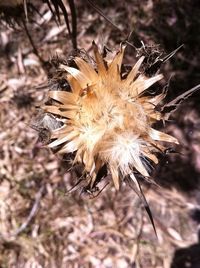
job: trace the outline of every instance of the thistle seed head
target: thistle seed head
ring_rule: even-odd
[[[69,154],[75,153],[74,163],[82,163],[86,172],[88,183],[93,187],[100,169],[106,165],[108,171],[111,175],[115,188],[119,189],[122,179],[129,176],[133,179],[135,171],[147,178],[150,176],[146,162],[148,160],[156,164],[158,163],[157,152],[166,150],[162,142],[174,143],[178,143],[177,139],[153,128],[153,124],[158,121],[164,119],[163,115],[155,109],[161,102],[165,96],[164,92],[155,96],[147,96],[146,90],[163,77],[160,73],[149,78],[139,71],[144,58],[141,56],[134,66],[125,75],[122,71],[122,63],[125,49],[125,45],[121,45],[119,50],[113,58],[108,60],[102,56],[98,49],[97,45],[93,42],[93,48],[95,61],[95,65],[78,56],[74,58],[75,68],[61,63],[60,68],[65,74],[65,79],[69,83],[71,90],[70,92],[58,90],[49,91],[49,98],[53,101],[41,107],[45,113],[50,113],[63,122],[62,126],[51,131],[51,141],[48,146],[53,149],[59,148],[58,153],[62,154],[65,153]]]

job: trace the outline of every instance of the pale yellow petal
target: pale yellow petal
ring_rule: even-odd
[[[125,45],[122,45],[120,50],[115,56],[113,60],[110,64],[108,68],[108,75],[112,76],[111,77],[111,79],[117,80],[121,80],[120,74],[121,70],[122,60],[123,62],[124,51],[126,47]]]
[[[116,165],[111,164],[110,166],[110,170],[112,177],[114,185],[116,190],[119,190],[120,186],[119,178],[118,169]]]
[[[77,113],[76,111],[62,111],[60,107],[48,105],[43,106],[41,108],[46,112],[48,112],[54,114],[59,115],[66,118],[74,119]]]
[[[60,102],[64,104],[66,103],[70,104],[68,103],[72,104],[76,103],[76,102],[78,98],[78,96],[72,93],[64,91],[50,91],[49,93],[49,97]]]
[[[137,191],[140,192],[141,192],[140,186],[138,182],[133,173],[132,174],[131,172],[130,177],[134,183],[137,188]]]
[[[145,167],[142,163],[141,159],[139,158],[140,157],[134,154],[132,154],[133,164],[137,171],[143,175],[144,176],[149,176],[149,175]]]
[[[144,151],[143,149],[142,153],[144,156],[151,160],[156,164],[158,164],[158,158],[153,154],[149,151]]]
[[[145,57],[143,55],[136,63],[133,67],[132,69],[125,80],[125,81],[127,84],[128,85],[134,80],[136,76],[143,61]]]
[[[58,138],[60,136],[66,135],[70,132],[74,131],[74,127],[67,125],[65,125],[60,128],[54,130],[51,136],[53,137],[51,138]]]
[[[82,90],[82,89],[79,83],[78,82],[72,75],[68,74],[67,76],[67,80],[70,85],[71,88],[74,95],[79,95]]]
[[[152,103],[152,105],[153,103],[155,107],[156,106],[161,103],[161,101],[165,98],[166,94],[166,92],[165,94],[164,92],[160,94],[151,98],[149,98],[148,102]]]
[[[61,112],[58,107],[50,105],[45,105],[41,107],[45,112],[49,112],[50,113],[60,115]]]
[[[73,76],[77,81],[80,85],[82,89],[86,88],[88,86],[92,84],[90,83],[92,83],[90,79],[85,76],[82,72],[75,68],[71,67],[61,64],[60,67],[62,69],[63,69]]]
[[[178,140],[170,135],[167,134],[156,130],[152,128],[151,128],[149,132],[150,137],[154,140],[163,141],[173,143],[179,144]]]
[[[148,88],[155,83],[163,78],[163,74],[162,76],[161,74],[151,78],[147,78],[143,75],[140,75],[130,86],[130,91],[132,96],[135,97],[139,95]]]
[[[95,58],[96,61],[98,74],[101,76],[105,76],[107,73],[107,72],[103,58],[99,52],[97,45],[96,46],[95,42],[93,42],[93,47]]]
[[[52,148],[57,146],[68,141],[70,141],[74,139],[74,138],[78,136],[77,132],[72,132],[67,135],[62,136],[64,137],[61,136],[56,140],[52,142],[47,146],[51,148]]]
[[[74,140],[70,142],[66,144],[65,144],[59,152],[59,153],[63,154],[64,153],[71,153],[77,150],[78,148],[78,140]]]
[[[98,80],[98,75],[96,71],[95,71],[91,65],[82,59],[78,57],[77,58],[76,56],[75,61],[80,71],[88,78],[89,78],[90,82],[91,80],[93,84],[94,83]]]
[[[146,79],[144,85],[144,90],[145,90],[155,83],[163,78],[163,76],[164,75],[160,74],[158,75],[157,75],[151,78]]]

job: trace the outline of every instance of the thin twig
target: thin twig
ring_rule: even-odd
[[[21,224],[21,226],[10,236],[17,236],[25,230],[30,223],[31,221],[35,216],[39,208],[40,202],[41,199],[44,191],[44,185],[42,185],[39,190],[36,194],[35,199],[35,201],[29,214],[25,222]]]
[[[97,12],[98,13],[108,22],[116,29],[121,32],[123,31],[115,24],[111,21],[112,20],[108,18],[99,7],[96,6],[91,0],[87,0],[88,2]]]
[[[114,28],[120,32],[123,37],[125,35],[124,31],[121,30],[111,19],[107,17],[101,9],[94,4],[91,0],[87,0],[90,5],[96,10],[99,15],[103,17],[106,21],[112,25],[113,27]],[[135,47],[135,46],[129,42],[130,36],[132,35],[132,31],[128,36],[128,38],[126,34],[126,37],[124,41],[126,44],[132,46],[134,49]]]
[[[41,56],[40,56],[38,51],[30,34],[25,21],[26,20],[22,19],[22,22],[27,36],[30,42],[33,49],[33,51],[38,58],[44,68],[45,63]]]
[[[68,0],[69,5],[71,13],[71,21],[72,19],[71,26],[72,24],[71,31],[71,37],[74,50],[75,49],[77,49],[77,19],[76,10],[74,2],[74,0]]]

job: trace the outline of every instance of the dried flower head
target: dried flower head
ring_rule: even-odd
[[[74,57],[76,68],[61,64],[60,67],[65,73],[65,77],[71,88],[71,92],[56,90],[49,92],[49,96],[52,101],[42,107],[45,112],[52,114],[62,123],[62,127],[52,130],[51,135],[51,141],[48,146],[51,148],[59,148],[58,153],[75,153],[74,163],[83,163],[86,175],[86,180],[91,189],[96,184],[97,176],[102,167],[106,166],[109,174],[111,174],[116,189],[119,189],[121,181],[125,178],[130,178],[135,183],[137,183],[134,173],[140,173],[143,177],[148,178],[149,174],[147,164],[148,161],[158,163],[156,153],[166,150],[162,142],[174,143],[178,143],[177,139],[169,135],[155,129],[151,126],[157,121],[164,119],[163,114],[156,109],[165,96],[164,92],[155,96],[146,96],[145,91],[164,76],[159,74],[149,78],[139,71],[141,65],[145,57],[140,57],[136,64],[128,71],[124,71],[122,67],[122,63],[125,47],[125,45],[121,45],[120,49],[111,60],[104,58],[100,53],[96,44],[93,42],[93,47],[95,59],[95,66],[80,57]]]

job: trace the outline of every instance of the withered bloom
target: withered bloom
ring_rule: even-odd
[[[59,148],[58,153],[63,154],[75,154],[74,163],[82,163],[84,166],[87,184],[92,188],[96,183],[97,177],[101,168],[106,165],[108,174],[111,174],[115,188],[119,189],[122,180],[127,177],[135,183],[137,183],[134,173],[139,173],[148,180],[149,174],[146,163],[148,160],[157,164],[158,160],[156,156],[158,152],[164,152],[165,148],[162,142],[174,143],[178,143],[177,139],[169,135],[155,129],[151,126],[156,122],[163,119],[163,115],[156,108],[162,101],[165,96],[165,92],[155,96],[146,96],[145,91],[164,76],[159,74],[149,78],[139,71],[141,65],[145,57],[141,57],[128,73],[122,71],[122,62],[124,54],[125,45],[121,45],[119,50],[112,60],[108,60],[101,55],[95,43],[93,46],[95,60],[95,66],[78,56],[74,58],[76,68],[61,64],[60,68],[66,73],[65,77],[71,88],[71,92],[57,90],[49,92],[49,96],[52,101],[42,107],[45,112],[52,114],[62,122],[62,127],[52,130],[49,148]]]

